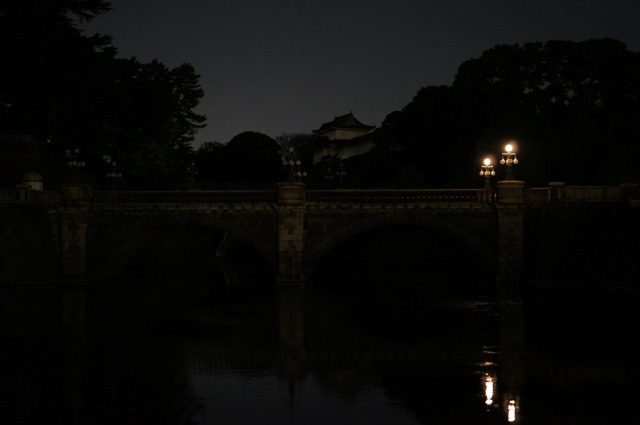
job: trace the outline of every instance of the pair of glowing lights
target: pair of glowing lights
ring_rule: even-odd
[[[500,164],[509,166],[518,164],[518,160],[511,144],[507,144],[505,147],[505,152],[502,153],[502,157],[500,161]],[[495,172],[491,163],[491,158],[485,158],[480,173],[481,176],[489,177],[490,176],[495,176]]]
[[[488,407],[493,405],[493,398],[495,394],[495,381],[491,376],[487,375],[485,378],[485,394],[486,398],[485,403]],[[515,399],[509,397],[507,407],[507,418],[508,422],[516,422],[516,411],[518,407]]]

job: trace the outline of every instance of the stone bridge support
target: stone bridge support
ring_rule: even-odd
[[[498,182],[498,200],[497,204],[498,218],[498,253],[497,257],[498,263],[497,280],[499,286],[506,287],[516,284],[522,273],[524,261],[524,181],[507,180]]]
[[[90,193],[89,186],[84,184],[70,184],[63,186],[62,191],[63,207],[60,212],[61,240],[61,271],[64,276],[73,277],[80,277],[85,275],[86,269],[88,224]]]
[[[295,182],[278,183],[278,281],[282,284],[302,284],[305,278],[302,271],[304,242],[304,215],[305,203],[304,184]]]

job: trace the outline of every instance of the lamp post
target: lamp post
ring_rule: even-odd
[[[194,161],[191,161],[190,165],[187,167],[187,171],[189,175],[190,186],[191,188],[195,188],[196,177],[199,173]]]
[[[347,173],[346,169],[342,160],[338,156],[334,156],[327,159],[327,167],[324,174],[324,179],[334,188],[343,183]]]
[[[107,178],[111,180],[112,184],[111,185],[112,190],[116,190],[117,184],[118,179],[122,178],[122,173],[118,170],[117,165],[115,161],[114,161],[110,164],[112,164],[112,168],[111,170],[107,172]]]
[[[303,167],[301,162],[298,157],[293,147],[290,147],[283,156],[283,166],[288,168],[288,173],[287,182],[301,182],[307,174]]]
[[[495,176],[494,166],[490,164],[492,163],[490,158],[485,158],[481,167],[479,175],[485,178],[484,189],[489,191],[492,190],[490,179],[490,177]]]
[[[340,159],[339,161],[338,168],[336,172],[337,177],[339,182],[341,183],[345,180],[344,179],[347,174],[346,169],[342,161]]]
[[[500,161],[501,165],[506,165],[507,168],[506,173],[506,180],[514,180],[513,169],[512,171],[512,166],[518,164],[518,160],[514,151],[513,153],[513,147],[510,143],[505,146],[505,152],[502,153],[502,157]]]
[[[80,151],[79,148],[75,148],[73,152],[74,153],[69,154],[69,158],[68,165],[70,167],[74,170],[74,177],[77,178],[79,174],[79,170],[85,166],[86,165],[85,161],[83,161],[80,155]]]
[[[333,182],[335,178],[335,176],[331,166],[328,166],[324,174],[324,179],[328,182],[330,186],[333,186]]]

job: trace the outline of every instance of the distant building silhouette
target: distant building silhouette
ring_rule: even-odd
[[[375,126],[363,124],[351,112],[347,114],[335,117],[332,121],[322,124],[320,128],[312,131],[315,135],[325,136],[328,139],[326,143],[316,148],[313,153],[313,164],[318,163],[325,157],[337,157],[340,159],[344,159],[369,152],[374,146],[374,140],[370,135]]]

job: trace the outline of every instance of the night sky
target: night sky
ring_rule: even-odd
[[[459,65],[467,59],[478,57],[486,50],[496,45],[563,39],[578,41],[594,38],[613,37],[625,42],[630,50],[640,51],[640,0],[372,0],[366,1],[336,0],[112,0],[114,9],[84,27],[86,36],[98,32],[111,35],[121,57],[136,56],[142,63],[157,59],[172,68],[186,62],[194,65],[206,94],[196,112],[207,115],[207,127],[199,132],[194,147],[211,140],[224,143],[243,131],[256,131],[275,137],[284,133],[309,133],[334,117],[351,111],[366,124],[379,126],[387,114],[406,105],[422,86],[452,84]]]

